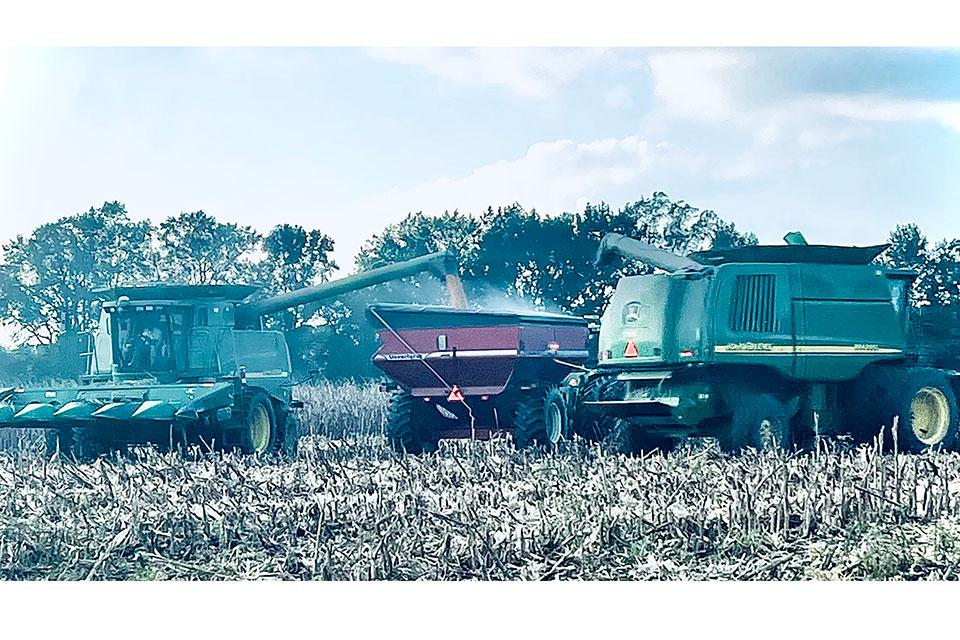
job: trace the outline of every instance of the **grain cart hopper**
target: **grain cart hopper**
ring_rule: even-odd
[[[237,448],[248,453],[295,450],[298,436],[289,351],[282,332],[263,330],[262,316],[300,305],[329,299],[344,293],[429,270],[445,278],[454,304],[465,304],[454,259],[446,253],[434,253],[337,280],[259,300],[249,301],[258,288],[246,285],[137,285],[117,287],[103,304],[98,329],[92,333],[86,372],[78,386],[59,388],[0,388],[0,427],[40,428],[47,430],[48,453],[56,450],[83,460],[131,444],[152,443],[166,445],[204,442],[222,448]]]
[[[617,254],[651,264],[664,273],[622,277],[601,319],[597,367],[570,375],[547,415],[563,420],[558,430],[602,438],[624,451],[667,448],[683,436],[714,436],[725,449],[785,447],[810,443],[814,435],[850,434],[861,440],[876,436],[885,425],[888,445],[895,417],[899,449],[917,451],[929,446],[957,447],[957,373],[926,355],[939,349],[918,335],[907,295],[914,274],[873,263],[887,246],[848,247],[807,244],[799,233],[792,233],[786,246],[751,246],[677,256],[620,234],[609,234],[601,241],[598,262]]]
[[[566,374],[589,360],[587,320],[560,314],[531,312],[525,313],[465,310],[446,307],[399,304],[378,304],[368,307],[367,316],[377,329],[381,346],[372,361],[400,386],[391,398],[387,428],[389,438],[396,450],[414,452],[434,449],[440,438],[463,437],[486,438],[497,432],[513,432],[518,445],[556,442],[558,434],[548,435],[543,415],[547,391],[561,382]]]

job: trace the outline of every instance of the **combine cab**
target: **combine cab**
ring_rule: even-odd
[[[290,356],[282,333],[262,330],[262,316],[301,304],[327,299],[351,291],[428,270],[445,278],[454,303],[464,304],[455,262],[449,254],[439,253],[364,272],[354,276],[257,301],[248,301],[258,288],[245,285],[150,285],[118,287],[103,304],[99,326],[92,336],[86,370],[77,386],[39,389],[12,388],[0,389],[0,427],[47,429],[47,450],[85,460],[132,444],[153,443],[163,446],[196,443],[254,453],[295,451],[299,435],[292,391]]]
[[[373,357],[374,364],[400,385],[392,398],[387,432],[395,449],[416,452],[433,449],[440,438],[465,437],[487,438],[498,432],[513,432],[518,445],[555,443],[558,434],[550,434],[543,417],[548,396],[571,370],[578,368],[590,360],[588,321],[577,317],[547,313],[521,313],[461,310],[445,307],[379,303],[368,308],[368,318],[377,326],[381,347]]]

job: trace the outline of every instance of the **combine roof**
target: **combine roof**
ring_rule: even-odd
[[[98,291],[102,298],[111,298],[115,300],[122,296],[135,300],[168,301],[206,299],[215,299],[236,302],[242,301],[257,291],[259,287],[252,285],[241,284],[231,285],[201,285],[179,284],[145,283],[139,284],[122,285],[115,287]]]
[[[762,245],[746,246],[720,250],[711,250],[692,253],[689,257],[705,265],[717,265],[731,263],[806,263],[863,265],[868,264],[888,248],[888,244],[863,247],[823,245]]]

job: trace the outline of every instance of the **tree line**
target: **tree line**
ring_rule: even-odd
[[[19,343],[46,345],[93,328],[99,313],[100,291],[124,283],[148,281],[197,284],[258,283],[263,297],[331,280],[339,269],[331,257],[335,242],[325,232],[282,223],[263,236],[250,227],[220,221],[204,211],[184,212],[157,223],[132,220],[121,202],[110,202],[38,227],[28,236],[19,236],[4,245],[0,276],[0,317],[15,326]],[[615,209],[604,203],[586,205],[583,211],[547,216],[516,203],[470,215],[455,211],[434,215],[415,213],[369,237],[356,257],[357,269],[367,269],[446,249],[457,255],[468,296],[484,307],[548,309],[586,315],[599,314],[620,276],[649,272],[645,264],[625,260],[599,270],[592,264],[601,236],[611,232],[623,233],[677,253],[757,243],[756,237],[713,213],[657,192]],[[286,331],[298,369],[321,369],[330,377],[353,377],[375,373],[367,361],[375,348],[374,331],[362,311],[372,301],[443,302],[442,285],[425,275],[349,294],[333,302],[290,310],[267,319],[268,325]],[[914,223],[897,227],[890,235],[891,248],[882,259],[889,265],[914,269],[920,274],[914,286],[913,303],[943,307],[957,301],[960,278],[960,240],[947,240],[931,245]]]

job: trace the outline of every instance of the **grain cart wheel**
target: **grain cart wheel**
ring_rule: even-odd
[[[913,368],[905,370],[891,370],[883,376],[884,387],[881,392],[882,411],[880,418],[888,428],[893,424],[893,416],[899,416],[898,427],[898,449],[905,451],[919,452],[929,447],[941,445],[948,449],[957,449],[958,420],[960,416],[956,396],[946,375],[936,369],[922,368]]]
[[[286,415],[283,426],[283,432],[280,447],[282,453],[291,458],[296,458],[298,453],[300,434],[300,419],[295,413],[291,412]]]
[[[726,451],[737,452],[749,447],[761,451],[776,450],[787,450],[791,445],[791,421],[786,406],[774,396],[769,394],[742,394],[734,408],[732,417],[726,433],[720,440],[721,447]]]
[[[548,441],[555,445],[562,439],[568,439],[572,433],[571,416],[571,411],[566,398],[560,389],[554,388],[548,391],[545,401],[545,430]]]
[[[243,452],[248,454],[263,453],[273,450],[278,436],[274,409],[269,397],[266,393],[256,392],[247,402],[242,418],[241,443]]]
[[[517,403],[514,414],[514,429],[513,434],[515,443],[518,448],[544,447],[550,449],[555,443],[550,441],[547,431],[545,411],[546,401],[545,395],[538,393],[530,393],[524,395]]]
[[[523,397],[517,405],[514,416],[514,439],[518,448],[543,447],[552,451],[561,440],[569,437],[569,415],[564,396],[559,389],[551,388],[545,394],[535,393]]]
[[[429,428],[423,415],[417,410],[422,401],[418,401],[408,390],[400,389],[391,396],[387,416],[386,433],[391,446],[398,453],[412,453],[416,454],[434,451],[437,447],[437,440],[428,436],[426,432]]]

